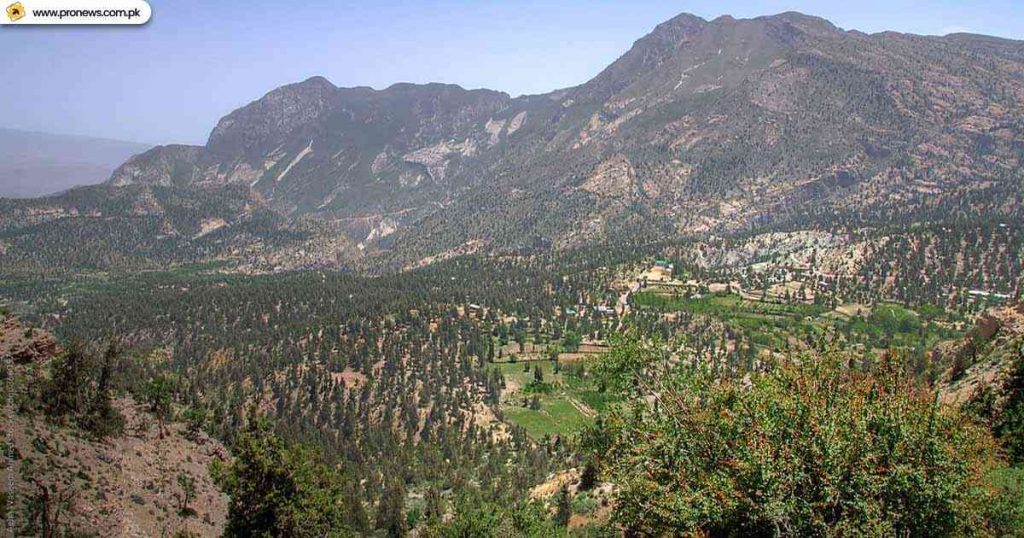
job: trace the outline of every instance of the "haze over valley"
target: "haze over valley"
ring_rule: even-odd
[[[151,146],[129,142],[5,129],[0,129],[0,197],[29,198],[58,193],[73,187],[102,183],[107,180],[114,169],[134,155],[148,150]]]

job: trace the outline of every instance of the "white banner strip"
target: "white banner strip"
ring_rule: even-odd
[[[5,5],[5,12],[0,18],[2,25],[143,25],[150,19],[152,12],[150,5],[144,0],[0,0],[0,5]]]

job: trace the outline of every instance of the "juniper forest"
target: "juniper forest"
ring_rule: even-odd
[[[843,30],[816,16],[785,13],[749,19],[678,16],[662,23],[591,80],[574,87],[528,97],[442,84],[340,87],[319,76],[272,90],[219,120],[205,145],[140,147],[102,183],[36,198],[0,198],[0,350],[4,390],[3,487],[0,509],[7,536],[557,537],[652,536],[1024,536],[1024,42],[972,34],[934,36]]]

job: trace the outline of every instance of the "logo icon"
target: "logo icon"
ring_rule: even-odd
[[[6,11],[7,15],[10,21],[14,22],[24,17],[25,13],[24,7],[20,2],[16,2],[6,7]]]

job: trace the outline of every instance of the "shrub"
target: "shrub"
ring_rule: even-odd
[[[598,507],[598,500],[586,493],[581,493],[572,500],[572,513],[586,515],[593,514]]]
[[[604,462],[618,488],[615,518],[627,528],[651,535],[703,534],[745,536],[775,534],[810,536],[830,535],[949,536],[993,534],[998,526],[987,510],[998,494],[983,478],[1000,465],[996,445],[988,431],[958,411],[937,405],[934,394],[917,386],[896,367],[887,362],[872,373],[856,372],[835,355],[776,365],[743,381],[717,379],[705,370],[669,365],[661,349],[629,342],[610,355],[602,370],[617,374],[619,383],[630,374],[637,393],[630,408],[613,414],[604,421],[606,431],[583,436],[597,449],[608,449]]]
[[[466,496],[458,501],[450,519],[445,521],[435,520],[423,530],[422,535],[428,538],[452,538],[484,536],[535,537],[557,538],[566,536],[565,528],[557,525],[541,506],[535,503],[522,503],[509,506],[480,500],[471,496]]]
[[[188,407],[181,414],[181,419],[186,423],[186,436],[190,439],[194,441],[198,440],[200,432],[206,427],[209,422],[209,412],[206,407],[200,404],[196,404]]]
[[[1000,493],[988,507],[988,516],[992,523],[994,534],[1001,536],[1024,536],[1024,469],[1018,468],[999,469],[987,477],[988,483]]]

